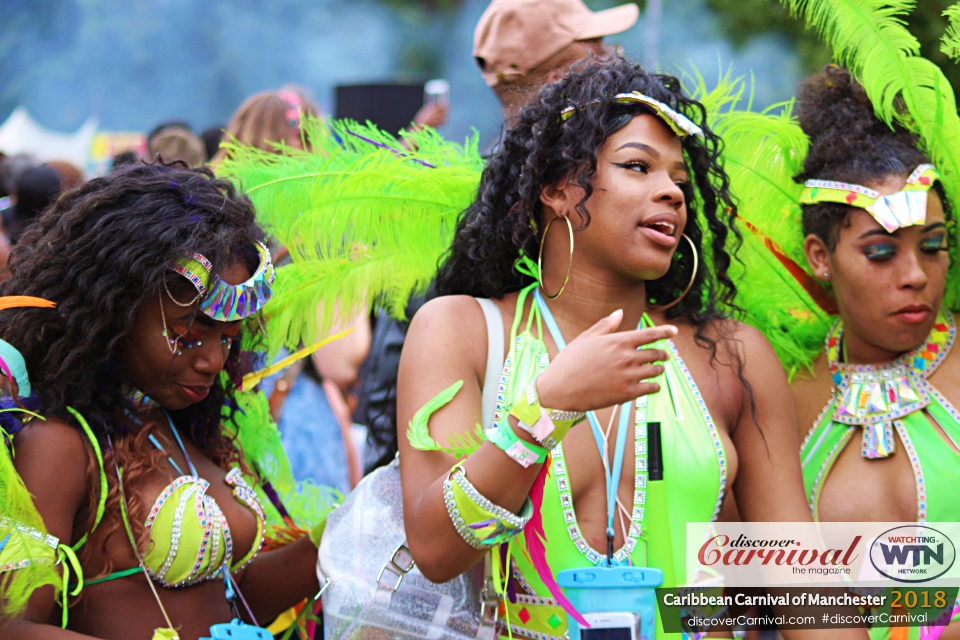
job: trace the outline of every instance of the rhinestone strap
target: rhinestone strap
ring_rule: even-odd
[[[895,420],[893,424],[899,434],[905,450],[908,455],[915,478],[917,498],[917,516],[919,524],[925,524],[927,519],[927,506],[926,487],[924,473],[915,448],[905,426],[901,420]]]

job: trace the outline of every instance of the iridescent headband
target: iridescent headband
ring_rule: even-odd
[[[207,316],[217,321],[230,322],[244,319],[260,311],[272,295],[272,284],[275,279],[275,270],[271,260],[270,252],[264,244],[257,242],[256,244],[260,259],[259,265],[250,279],[238,285],[229,285],[217,275],[211,286],[212,264],[203,255],[196,253],[180,258],[169,268],[187,279],[197,289],[198,295],[202,300],[199,309]]]
[[[932,164],[921,164],[911,174],[902,190],[889,195],[881,196],[877,191],[861,185],[823,180],[807,180],[800,197],[800,204],[805,205],[827,202],[843,204],[866,210],[887,231],[891,233],[900,228],[924,224],[926,219],[927,195],[934,182],[940,179],[940,174]]]
[[[704,136],[703,130],[686,116],[676,111],[666,104],[637,91],[618,94],[613,99],[619,104],[629,104],[633,103],[642,104],[650,108],[677,136],[682,138],[692,135],[702,137]],[[560,117],[562,121],[569,119],[578,109],[576,105],[571,105],[560,111]],[[600,104],[601,100],[597,99],[591,102],[589,106]]]

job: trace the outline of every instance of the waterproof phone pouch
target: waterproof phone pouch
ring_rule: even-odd
[[[656,588],[663,583],[663,572],[655,568],[623,566],[597,567],[564,570],[557,573],[557,581],[572,604],[592,626],[584,629],[572,616],[568,616],[569,640],[653,640],[656,626]]]
[[[255,626],[246,624],[237,619],[233,619],[230,623],[221,624],[217,624],[210,627],[210,638],[202,638],[199,640],[274,640],[274,636],[268,631],[262,628]]]

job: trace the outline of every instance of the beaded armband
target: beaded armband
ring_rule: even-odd
[[[527,432],[546,449],[552,451],[569,431],[571,427],[585,417],[582,412],[551,410],[543,408],[540,403],[537,391],[536,378],[528,384],[525,395],[515,402],[509,413],[517,419],[520,428]]]
[[[487,439],[503,451],[516,462],[525,468],[537,463],[544,463],[549,452],[546,448],[521,440],[511,426],[506,414],[496,426],[487,432]]]
[[[465,470],[458,463],[450,472],[444,483],[444,500],[450,518],[458,532],[467,544],[478,550],[488,550],[494,546],[505,543],[517,536],[523,529],[532,516],[533,508],[529,498],[526,499],[519,515],[514,514],[507,510],[494,504],[478,492],[466,477]]]

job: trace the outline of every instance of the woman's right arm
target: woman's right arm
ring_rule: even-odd
[[[36,421],[29,424],[16,436],[14,466],[33,498],[34,504],[43,520],[48,532],[65,544],[72,543],[74,518],[85,503],[87,486],[86,475],[88,459],[83,436],[74,428],[53,418],[44,422]],[[3,638],[11,640],[88,640],[92,638],[48,624],[56,606],[52,587],[47,586],[36,590],[30,599],[24,616],[3,629]]]
[[[449,296],[429,301],[413,318],[401,357],[398,382],[397,422],[407,544],[421,573],[433,582],[445,582],[465,572],[486,554],[467,545],[453,526],[444,503],[443,483],[457,459],[443,452],[415,450],[409,443],[406,429],[415,413],[441,391],[462,379],[463,386],[454,398],[432,416],[428,424],[431,437],[445,447],[451,435],[474,433],[481,420],[481,389],[486,363],[486,327],[482,311],[474,299],[464,296]],[[666,326],[639,331],[614,332],[623,316],[618,312],[602,320],[569,344],[540,376],[537,387],[544,406],[567,410],[587,410],[608,406],[658,390],[657,385],[642,380],[658,375],[663,369],[650,363],[667,358],[660,350],[636,350],[639,346],[676,334],[676,327]],[[489,501],[513,513],[519,513],[539,470],[538,463],[525,469],[495,445],[486,441],[462,463],[468,480]],[[509,418],[518,436],[530,442],[529,435],[516,429],[516,418]]]

